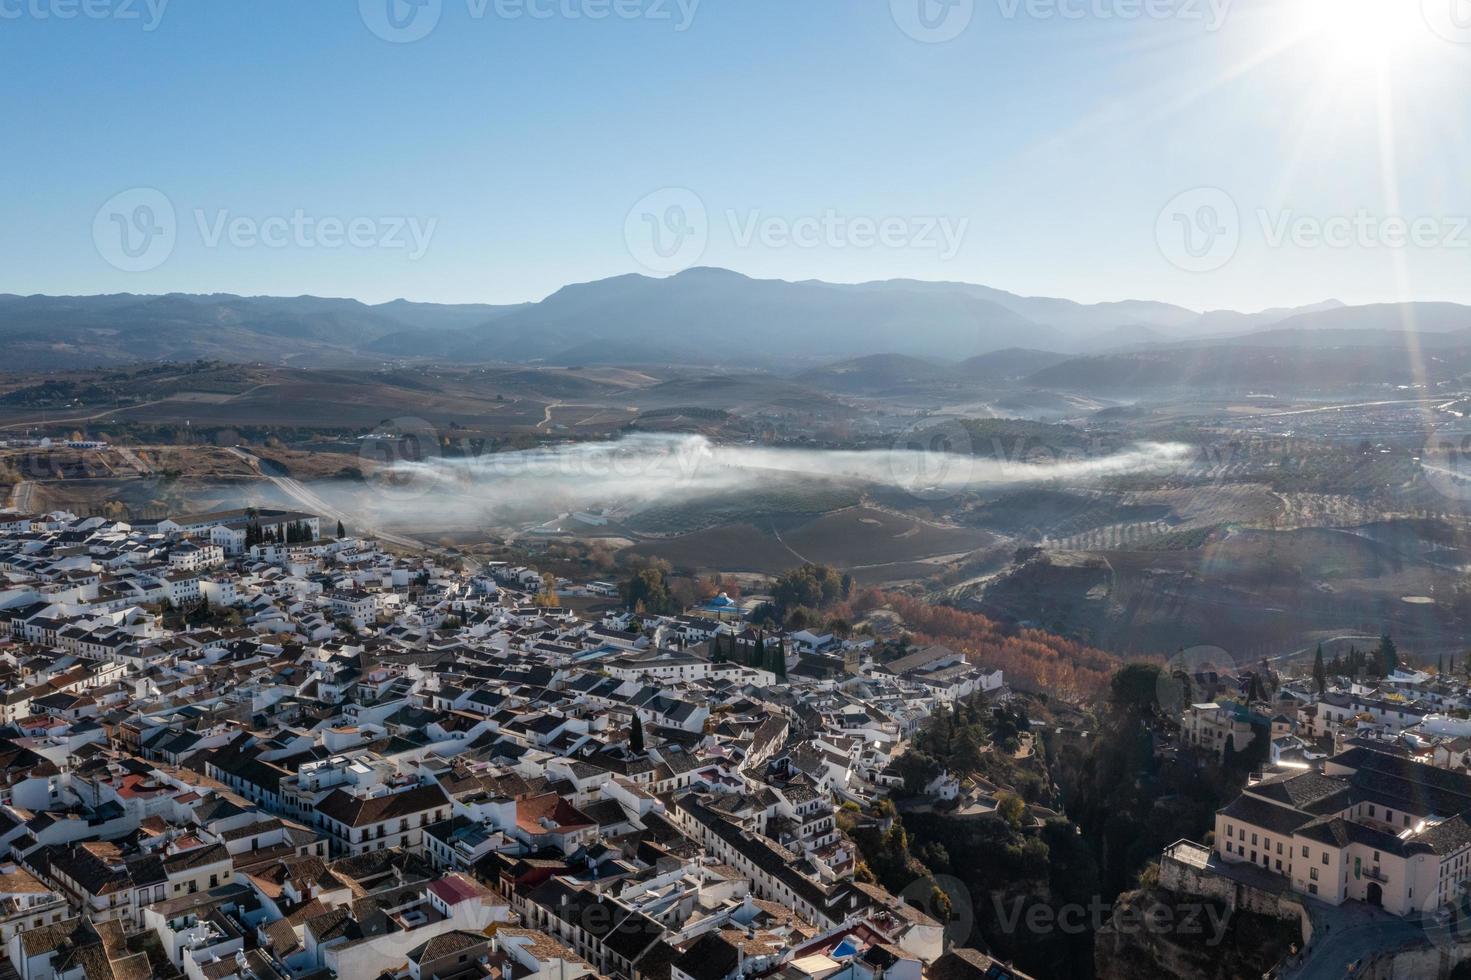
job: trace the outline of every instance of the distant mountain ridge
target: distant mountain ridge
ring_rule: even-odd
[[[929,367],[905,366],[898,371],[950,371],[949,366],[1016,348],[1046,355],[954,368],[959,375],[986,380],[1012,378],[1050,368],[1066,357],[1161,346],[1239,344],[1267,330],[1296,330],[1326,339],[1338,331],[1401,332],[1406,318],[1422,333],[1471,330],[1471,309],[1447,303],[1353,308],[1331,301],[1306,307],[1249,313],[1196,311],[1147,300],[1094,304],[1017,294],[977,284],[899,279],[855,284],[754,279],[728,270],[698,267],[667,278],[627,275],[565,286],[539,302],[507,305],[418,303],[400,299],[380,304],[321,297],[251,297],[228,294],[109,295],[74,297],[0,295],[0,338],[10,370],[44,370],[164,360],[216,359],[316,366],[371,366],[389,361],[538,362],[573,365],[659,363],[706,365],[736,364],[790,371],[882,354],[914,359]],[[883,369],[889,381],[903,384],[892,363]]]

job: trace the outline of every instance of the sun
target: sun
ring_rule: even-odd
[[[1302,0],[1300,29],[1308,46],[1314,49],[1324,64],[1340,72],[1354,73],[1375,71],[1407,63],[1417,47],[1430,39],[1430,33],[1418,4],[1412,0]]]

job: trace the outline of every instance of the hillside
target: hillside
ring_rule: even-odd
[[[1251,390],[1270,388],[1304,391],[1420,384],[1456,379],[1471,369],[1471,346],[1435,350],[1435,357],[1417,356],[1405,347],[1391,348],[1388,355],[1384,346],[1321,346],[1311,342],[1293,347],[1218,346],[1182,348],[1161,348],[1072,359],[1036,372],[1026,380],[1035,386],[1065,390],[1124,393],[1148,389],[1184,389]]]
[[[804,365],[827,364],[805,379],[828,390],[860,393],[961,381],[1000,382],[1057,367],[1048,351],[1101,357],[1180,348],[1256,347],[1323,348],[1403,346],[1407,329],[1436,348],[1471,346],[1471,308],[1442,303],[1342,307],[1333,303],[1247,314],[1219,310],[1205,315],[1152,300],[1086,304],[1046,297],[1025,297],[978,284],[900,280],[853,284],[751,278],[728,270],[697,267],[663,279],[632,274],[565,286],[539,302],[506,305],[421,303],[401,299],[375,305],[342,298],[203,295],[0,296],[0,333],[11,370],[35,371],[198,359],[335,367],[376,367],[388,360],[452,363],[544,362],[568,366],[591,364],[680,364],[792,371]],[[1098,361],[1087,366],[1102,372],[1081,384],[1158,386],[1146,365]],[[1237,363],[1231,371],[1263,366]],[[1211,380],[1187,376],[1182,383]]]
[[[954,366],[895,354],[877,354],[838,362],[804,372],[796,377],[797,382],[831,391],[870,395],[894,394],[916,389],[927,389],[940,382],[957,380]]]

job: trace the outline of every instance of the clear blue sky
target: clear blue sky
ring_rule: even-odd
[[[899,276],[963,280],[1087,301],[1153,297],[1199,308],[1256,308],[1336,297],[1354,303],[1410,297],[1471,302],[1471,199],[1470,40],[1434,9],[1460,0],[1334,0],[1344,16],[1320,14],[1314,0],[1235,0],[1216,31],[1209,0],[1030,0],[976,0],[966,28],[946,43],[921,43],[901,29],[906,0],[702,0],[685,31],[677,0],[616,0],[643,17],[569,18],[556,11],[611,9],[615,0],[500,0],[554,11],[549,19],[497,17],[495,0],[442,0],[435,29],[409,44],[380,39],[369,27],[390,0],[265,0],[169,3],[152,31],[147,0],[90,0],[104,16],[59,18],[74,0],[0,0],[0,59],[11,82],[2,94],[7,225],[0,237],[0,291],[58,293],[212,291],[497,302],[538,299],[564,283],[645,270],[625,240],[625,220],[636,201],[666,186],[692,189],[707,212],[708,242],[697,261],[760,276],[851,281]],[[395,217],[434,225],[422,257],[400,248],[208,243],[206,231],[223,216],[256,224],[299,211],[310,219],[368,219],[385,234]],[[176,211],[176,243],[162,264],[138,273],[114,268],[94,241],[94,217],[112,196],[139,187],[161,190]],[[1194,273],[1171,262],[1169,201],[1197,187],[1221,188],[1239,213],[1239,243],[1231,260]],[[738,234],[756,216],[786,227],[826,216],[900,220],[917,235],[931,217],[965,229],[952,256],[912,242],[864,247],[840,235],[806,247]],[[1339,246],[1274,240],[1288,218],[1327,227],[1360,214],[1428,220],[1418,245],[1369,246],[1357,229]],[[1137,16],[1148,1],[1176,9],[1172,17]],[[1190,196],[1182,220],[1209,219]]]

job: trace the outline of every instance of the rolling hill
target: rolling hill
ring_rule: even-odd
[[[696,268],[663,279],[631,274],[563,287],[539,302],[509,305],[416,303],[401,299],[375,305],[340,298],[176,294],[69,297],[0,295],[0,335],[11,369],[29,371],[197,359],[336,367],[380,367],[386,362],[544,362],[563,365],[654,364],[757,367],[790,371],[796,366],[828,364],[806,380],[835,391],[944,382],[952,371],[961,380],[994,382],[1058,368],[1058,378],[1077,370],[1046,361],[1052,356],[1014,352],[1046,350],[1074,356],[1149,353],[1168,348],[1396,346],[1408,331],[1426,339],[1423,346],[1455,348],[1471,337],[1471,308],[1444,303],[1344,307],[1332,301],[1295,309],[1200,314],[1169,304],[1138,300],[1093,304],[1015,294],[977,284],[899,280],[853,284],[755,279],[723,269]],[[1127,359],[1097,362],[1127,383]],[[1135,363],[1143,378],[1150,358]],[[882,354],[891,361],[862,361]]]

